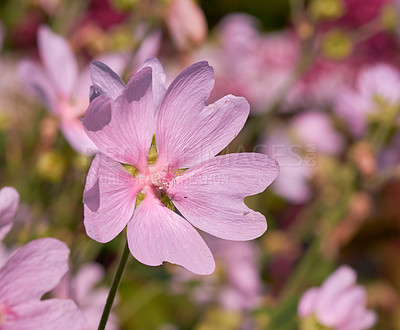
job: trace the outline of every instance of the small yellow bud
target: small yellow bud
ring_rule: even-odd
[[[349,56],[353,49],[353,45],[352,41],[345,31],[337,29],[328,32],[324,35],[321,44],[321,51],[324,56],[331,59],[336,60],[340,60],[345,58]]]
[[[119,10],[124,11],[129,11],[133,9],[138,3],[138,0],[112,0],[112,2],[113,6]]]
[[[36,166],[37,171],[40,176],[45,179],[52,182],[59,182],[62,177],[66,169],[66,162],[62,155],[55,151],[50,151],[41,155],[38,160]]]
[[[385,30],[391,31],[395,31],[397,27],[398,22],[398,18],[396,9],[395,9],[393,4],[387,4],[382,7],[380,15],[381,21],[383,26]]]
[[[309,9],[311,16],[318,20],[329,19],[336,19],[342,17],[345,11],[345,8],[342,0],[313,0],[310,5]]]

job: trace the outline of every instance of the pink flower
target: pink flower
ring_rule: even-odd
[[[344,142],[343,138],[334,128],[328,116],[324,113],[314,110],[308,111],[298,115],[289,123],[289,130],[294,136],[296,141],[304,145],[314,146],[316,152],[324,154],[332,154],[334,155],[340,153],[344,146]]]
[[[39,54],[42,61],[43,67],[30,60],[21,61],[19,68],[19,75],[27,89],[37,95],[46,108],[60,119],[61,130],[64,136],[74,150],[83,154],[92,154],[97,152],[97,148],[87,136],[83,128],[81,120],[89,104],[90,75],[88,67],[79,74],[78,70],[78,64],[72,49],[66,40],[61,36],[54,33],[46,26],[41,26],[38,33],[38,42]],[[138,59],[142,62],[146,58],[153,55],[157,52],[160,39],[159,33],[153,33],[143,41],[143,46],[139,49],[133,61],[136,65]],[[123,72],[128,58],[123,54],[107,54],[101,59],[118,72]]]
[[[390,109],[390,107],[398,107],[400,104],[400,75],[398,70],[394,67],[387,64],[382,63],[368,67],[361,71],[358,77],[355,88],[345,87],[338,93],[335,103],[335,108],[338,114],[347,122],[352,133],[356,136],[361,136],[365,131],[367,124],[368,116],[374,115],[385,115],[384,111]]]
[[[12,223],[17,209],[19,201],[19,195],[15,188],[11,187],[5,187],[0,190],[0,241],[2,240],[12,227]]]
[[[262,235],[266,229],[266,221],[263,215],[248,208],[243,201],[244,197],[262,192],[275,178],[280,170],[277,163],[266,155],[253,153],[230,154],[214,157],[239,133],[249,115],[249,106],[244,98],[228,95],[212,104],[205,103],[214,84],[213,69],[205,62],[197,63],[184,70],[166,90],[164,72],[158,60],[153,58],[146,61],[139,72],[132,76],[126,88],[118,76],[104,65],[95,62],[92,67],[94,87],[97,96],[88,108],[84,120],[84,129],[100,151],[92,162],[88,175],[84,193],[85,226],[88,236],[100,242],[108,242],[120,233],[126,225],[129,247],[133,256],[142,263],[155,266],[165,261],[178,264],[197,274],[211,274],[214,269],[214,261],[210,250],[192,225],[217,237],[233,240],[250,240]],[[171,210],[173,205],[178,209],[181,215]]]
[[[356,274],[353,269],[347,266],[342,266],[325,280],[321,287],[317,288],[311,288],[304,293],[298,305],[298,314],[301,318],[305,318],[314,315],[319,323],[325,326],[331,327],[336,330],[363,330],[372,327],[376,321],[376,317],[375,313],[366,309],[366,290],[361,286],[355,284],[356,280]]]
[[[200,52],[200,57],[210,59],[211,64],[215,67],[217,80],[216,85],[211,95],[212,100],[222,97],[228,91],[245,97],[250,102],[251,110],[254,114],[265,112],[277,101],[280,95],[293,78],[293,74],[299,57],[299,44],[296,38],[288,31],[266,34],[260,33],[258,21],[252,16],[245,14],[230,14],[225,17],[218,26],[218,38],[221,44],[214,48],[209,45]]]
[[[205,16],[200,7],[192,0],[173,0],[169,5],[166,17],[166,22],[173,40],[177,47],[182,50],[190,48],[191,44],[197,45],[203,42],[207,35],[207,24]]]
[[[257,246],[252,242],[237,242],[225,240],[219,240],[219,242],[215,242],[216,246],[211,248],[215,253],[216,257],[219,258],[226,268],[227,283],[219,296],[220,303],[225,309],[239,311],[243,311],[255,309],[259,303],[262,289],[262,281],[260,277],[258,263],[258,253]]]
[[[15,251],[5,264],[0,268],[0,325],[3,330],[14,329],[22,330],[35,329],[63,329],[67,330],[74,329],[80,329],[84,322],[84,317],[72,300],[63,300],[55,299],[41,300],[42,296],[57,285],[67,270],[69,251],[65,244],[55,239],[49,238],[43,238],[31,242]]]
[[[62,299],[66,299],[70,298],[74,300],[84,315],[86,320],[85,325],[79,330],[89,330],[97,328],[108,294],[108,289],[104,287],[95,287],[104,277],[104,269],[99,264],[91,263],[80,267],[78,271],[74,276],[69,273],[65,275],[61,282],[53,292],[52,296]],[[118,329],[118,322],[116,317],[112,312],[105,328],[108,330]]]

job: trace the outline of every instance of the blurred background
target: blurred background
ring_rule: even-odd
[[[71,249],[71,272],[62,287],[52,295],[73,297],[93,322],[87,329],[95,329],[126,237],[123,233],[106,245],[87,238],[83,224],[82,192],[94,150],[85,136],[80,121],[89,103],[89,81],[88,65],[94,58],[104,61],[127,81],[147,57],[157,56],[164,66],[169,84],[181,70],[197,61],[206,59],[214,68],[216,82],[209,103],[227,94],[245,96],[251,106],[251,114],[242,132],[223,152],[253,151],[266,153],[279,161],[282,173],[264,193],[246,198],[246,203],[266,216],[269,228],[263,236],[252,242],[230,242],[204,235],[216,259],[217,268],[213,276],[195,276],[179,266],[148,267],[131,258],[124,275],[109,329],[323,329],[304,325],[297,313],[298,300],[308,288],[319,285],[341,265],[347,264],[357,272],[357,281],[366,288],[368,308],[377,311],[378,319],[374,329],[400,329],[400,165],[400,136],[398,128],[400,105],[400,0],[272,0],[266,1],[212,0],[1,0],[0,5],[0,180],[0,186],[14,186],[22,196],[13,228],[2,244],[4,249],[11,249],[39,237],[52,236],[66,242]]]

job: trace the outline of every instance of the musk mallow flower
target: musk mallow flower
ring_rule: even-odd
[[[89,68],[85,67],[82,71],[78,71],[78,62],[71,47],[66,39],[50,30],[47,26],[41,26],[38,31],[38,48],[42,66],[31,60],[23,60],[18,67],[19,75],[27,90],[35,94],[47,109],[60,120],[60,129],[67,141],[76,152],[83,154],[92,154],[97,152],[97,148],[87,136],[83,128],[81,120],[89,104],[89,95],[90,81]],[[154,56],[158,52],[159,40],[159,33],[157,32],[144,39],[133,60],[134,64],[150,56]],[[102,61],[106,63],[118,72],[122,72],[127,64],[128,60],[127,54],[112,53],[101,56]]]
[[[68,262],[69,250],[63,242],[52,238],[43,238],[31,242],[15,251],[0,269],[0,328],[6,330],[51,329],[80,329],[84,322],[83,315],[72,300],[56,299],[41,300],[42,296],[56,286],[68,269]]]
[[[365,133],[369,119],[383,120],[388,117],[390,122],[397,116],[400,103],[400,74],[397,68],[385,63],[380,63],[365,68],[360,71],[354,88],[349,86],[344,86],[337,94],[335,101],[335,110],[347,123],[354,136],[359,137]]]
[[[80,330],[89,330],[96,329],[97,327],[108,296],[108,289],[98,285],[104,278],[105,272],[102,266],[96,263],[89,263],[81,266],[75,274],[67,273],[57,287],[52,292],[52,297],[63,299],[73,299],[84,315],[86,320],[86,322]],[[105,328],[108,330],[115,330],[119,329],[118,320],[115,314],[111,312],[110,317]]]
[[[348,266],[342,266],[325,280],[321,287],[315,287],[311,288],[304,293],[298,305],[298,314],[305,329],[315,328],[317,324],[328,327],[335,330],[363,330],[371,328],[376,323],[376,314],[372,311],[366,309],[366,293],[365,288],[360,285],[356,285],[356,274],[354,270]]]
[[[253,239],[263,234],[268,226],[263,215],[248,208],[242,200],[247,196],[262,192],[277,176],[279,167],[275,160],[263,154],[251,153],[240,153],[216,156],[241,130],[249,114],[249,105],[243,97],[228,95],[212,104],[205,103],[214,85],[213,69],[205,62],[196,63],[180,73],[166,90],[164,70],[156,58],[146,60],[140,70],[132,76],[126,87],[120,78],[103,64],[96,62],[92,64],[93,98],[84,118],[83,125],[88,135],[99,149],[88,173],[83,197],[85,217],[84,222],[88,236],[100,242],[107,242],[113,239],[127,226],[127,237],[130,251],[137,260],[148,265],[160,265],[164,261],[178,264],[197,274],[211,274],[215,266],[210,250],[193,226],[220,238],[240,241]]]

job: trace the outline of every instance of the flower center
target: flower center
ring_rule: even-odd
[[[137,207],[144,199],[147,192],[152,189],[155,194],[164,205],[172,210],[174,210],[173,204],[166,193],[170,186],[170,182],[175,178],[185,172],[185,169],[171,169],[169,165],[166,169],[160,170],[160,167],[155,166],[157,159],[157,152],[155,135],[153,135],[152,143],[149,149],[148,162],[148,168],[143,171],[140,171],[132,165],[126,164],[122,164],[127,171],[133,176],[138,179],[139,183],[145,187],[138,193],[135,206]]]

